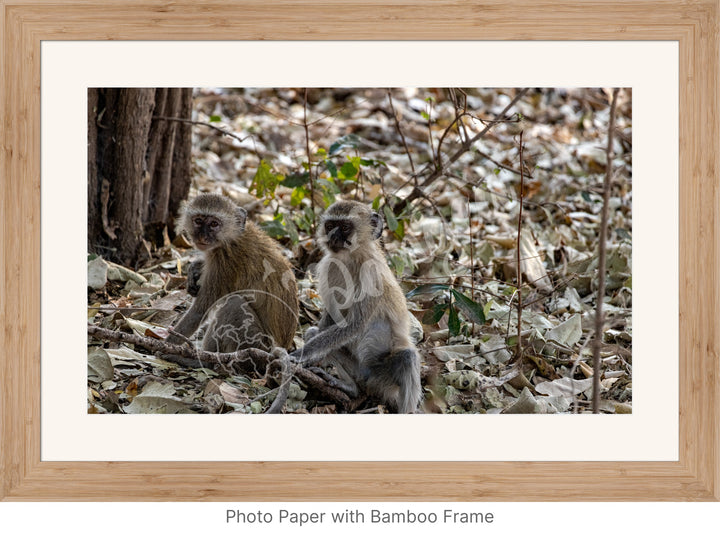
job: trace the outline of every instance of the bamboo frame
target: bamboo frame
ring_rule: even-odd
[[[0,215],[0,304],[4,329],[0,334],[0,499],[13,500],[376,500],[720,500],[720,288],[718,281],[720,246],[720,180],[719,51],[720,3],[716,0],[577,1],[493,0],[467,4],[445,0],[330,0],[243,1],[230,5],[198,0],[181,2],[100,0],[0,0],[2,102]],[[603,463],[559,462],[328,463],[250,462],[241,463],[155,462],[42,462],[40,456],[40,46],[41,40],[344,39],[349,35],[354,39],[413,39],[678,40],[680,59],[680,461]]]

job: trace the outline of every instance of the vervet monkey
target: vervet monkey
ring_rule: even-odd
[[[278,244],[247,219],[247,212],[224,197],[214,194],[201,194],[182,208],[177,227],[179,232],[185,232],[193,243],[204,255],[203,261],[190,264],[187,290],[196,297],[191,307],[174,327],[175,331],[190,338],[196,331],[207,314],[210,321],[202,343],[203,350],[217,352],[230,352],[248,348],[258,348],[268,351],[275,347],[289,347],[292,343],[298,320],[297,287],[291,265],[283,255]],[[166,341],[177,344],[184,340],[176,335],[171,335]]]
[[[334,364],[342,379],[334,382],[352,397],[356,397],[360,389],[377,398],[398,413],[413,413],[421,400],[420,361],[418,352],[410,338],[410,320],[405,298],[398,283],[387,264],[382,250],[376,240],[381,236],[384,224],[380,215],[361,203],[353,201],[340,201],[331,205],[322,217],[316,239],[325,254],[317,267],[318,290],[325,306],[318,326],[307,331],[305,346],[290,355],[309,366],[324,361]]]

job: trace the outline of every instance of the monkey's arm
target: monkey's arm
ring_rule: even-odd
[[[191,263],[188,267],[188,271],[186,288],[189,294],[194,297],[197,297],[200,289],[200,283],[199,281],[204,268],[204,260],[198,260]]]
[[[328,312],[323,312],[317,326],[314,326],[307,329],[304,336],[305,341],[308,341],[316,336],[320,332],[335,324],[331,317],[326,313]]]
[[[179,333],[189,338],[195,333],[208,309],[211,305],[206,303],[203,297],[199,297],[194,300],[192,305],[179,322],[173,327],[174,331]],[[184,342],[181,338],[171,334],[166,340],[170,343],[174,343],[178,344]]]
[[[311,328],[306,335],[311,338],[306,342],[305,346],[290,353],[291,357],[302,360],[307,365],[316,364],[320,360],[331,353],[345,346],[364,332],[369,321],[363,312],[373,311],[369,307],[367,300],[352,308],[346,320],[347,322],[341,325],[335,324],[334,320],[325,312],[319,323],[317,328]]]

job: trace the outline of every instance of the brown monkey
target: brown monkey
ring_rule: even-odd
[[[332,204],[322,216],[317,240],[325,254],[317,267],[318,289],[324,303],[324,311],[318,325],[307,332],[305,347],[290,354],[308,366],[325,360],[335,366],[342,378],[331,380],[354,398],[360,389],[381,400],[397,413],[410,413],[416,410],[421,399],[420,365],[419,355],[410,338],[410,321],[405,298],[376,241],[381,235],[384,224],[381,216],[360,202],[344,201]]]
[[[268,350],[278,346],[287,348],[291,345],[297,324],[298,308],[297,287],[291,266],[275,242],[251,222],[247,221],[247,212],[219,194],[201,194],[183,207],[178,222],[178,231],[186,233],[194,244],[204,255],[204,260],[189,265],[188,291],[196,297],[192,305],[175,327],[174,331],[191,338],[206,317],[210,320],[201,346],[208,351],[230,352],[248,348]],[[172,334],[167,340],[171,343],[182,343],[182,338]]]

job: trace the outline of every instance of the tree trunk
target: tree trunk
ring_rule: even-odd
[[[165,227],[170,226],[170,234],[175,235],[171,227],[179,206],[172,197],[182,200],[187,196],[190,184],[190,124],[157,119],[153,116],[163,116],[190,119],[192,90],[178,88],[166,89],[138,88],[102,89],[90,88],[88,92],[88,250],[128,266],[136,266],[150,255],[150,246],[146,240],[162,245]]]
[[[181,202],[187,198],[191,184],[192,175],[191,170],[192,161],[191,157],[192,147],[192,136],[191,125],[186,123],[179,123],[174,148],[173,173],[173,179],[170,185],[170,191],[166,224],[171,238],[175,236],[174,223],[179,211]],[[188,119],[192,118],[192,90],[181,92],[179,116]]]

